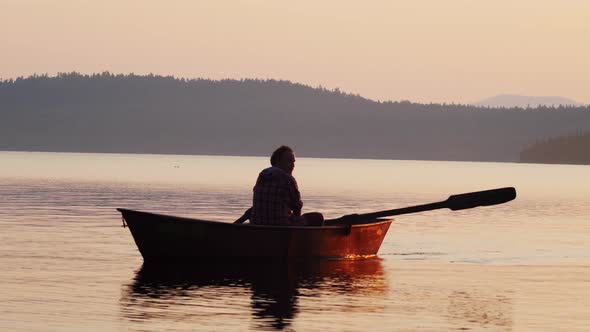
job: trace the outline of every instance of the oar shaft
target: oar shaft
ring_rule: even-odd
[[[438,202],[408,207],[381,211],[370,213],[363,214],[357,215],[361,218],[366,219],[371,219],[384,217],[398,215],[403,214],[414,213],[432,210],[438,209],[447,208],[446,201],[441,201],[443,202]]]
[[[349,222],[354,223],[355,221],[373,219],[390,216],[404,214],[420,212],[432,210],[436,209],[447,208],[446,201],[438,202],[414,206],[402,208],[381,211],[363,214],[353,214],[344,216],[336,219],[326,220],[325,223],[342,222]]]

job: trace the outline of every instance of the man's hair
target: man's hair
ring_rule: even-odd
[[[272,166],[276,166],[280,160],[281,156],[282,158],[283,153],[288,151],[293,153],[293,149],[288,146],[283,145],[281,146],[275,150],[271,156],[270,161]]]

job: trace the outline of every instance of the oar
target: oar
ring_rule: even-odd
[[[354,223],[361,220],[367,220],[384,217],[433,210],[437,209],[448,208],[454,211],[473,208],[480,206],[487,206],[501,204],[515,199],[516,195],[516,190],[512,187],[501,188],[483,191],[452,195],[448,199],[444,201],[414,206],[408,207],[362,214],[356,214],[346,215],[337,219],[325,220],[326,224],[339,222],[348,223]]]

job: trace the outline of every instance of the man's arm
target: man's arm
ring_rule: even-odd
[[[251,213],[252,208],[248,208],[250,209],[246,210],[244,214],[239,218],[235,221],[234,222],[234,223],[241,224],[245,222],[246,220],[250,219]]]
[[[294,215],[296,216],[300,216],[301,214],[302,207],[303,203],[302,202],[301,197],[296,180],[292,177],[292,182],[290,186],[289,187],[290,207],[292,210]]]

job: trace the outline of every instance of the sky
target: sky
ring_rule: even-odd
[[[88,74],[98,72],[172,75],[177,77],[221,79],[226,78],[280,79],[352,93],[376,100],[471,103],[494,95],[507,93],[533,96],[563,96],[582,103],[590,103],[590,1],[584,0],[369,0],[361,1],[305,0],[291,1],[269,0],[234,1],[72,0],[0,0],[0,78],[5,79],[34,74],[54,74],[75,71]]]

